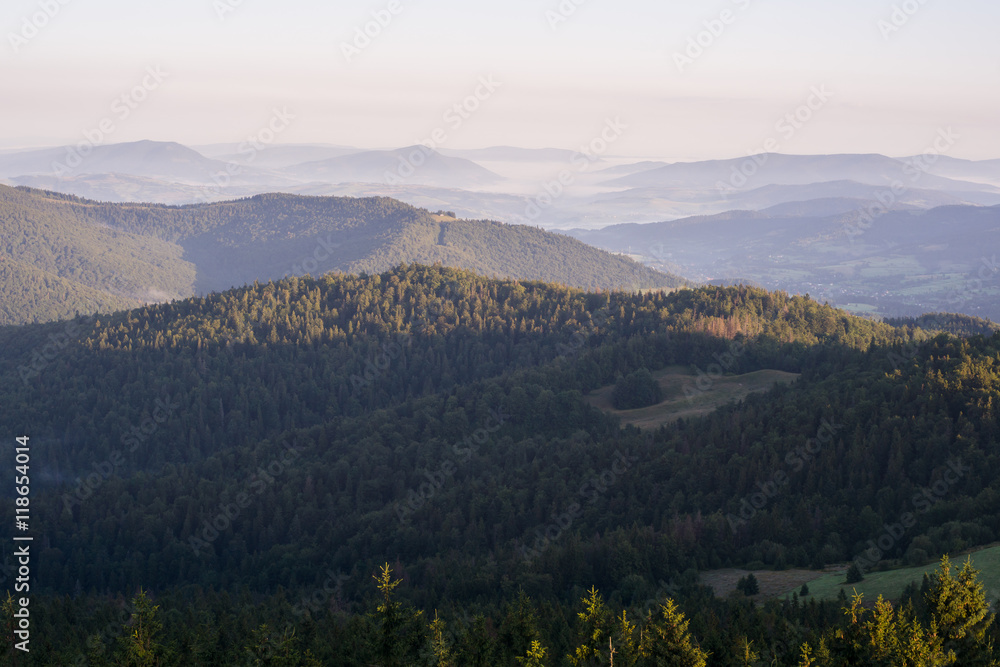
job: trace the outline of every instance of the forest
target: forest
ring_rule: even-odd
[[[947,554],[998,541],[1000,335],[959,335],[857,318],[806,298],[746,287],[710,287],[672,291],[584,291],[558,284],[491,278],[456,269],[407,263],[385,272],[296,277],[110,314],[81,312],[72,320],[0,329],[0,440],[29,435],[33,442],[37,643],[27,664],[316,664],[538,665],[597,664],[646,664],[992,664],[993,616],[973,571],[959,566],[919,582],[899,601],[843,600],[716,598],[698,574],[723,567],[778,570],[860,562],[869,570],[934,563]],[[770,368],[800,374],[799,379],[699,416],[642,431],[588,405],[582,397],[599,386],[648,387],[647,372],[681,364],[709,391],[714,378]],[[897,540],[874,556],[869,545],[905,514],[912,519]],[[3,578],[10,582],[13,559],[7,551]]]
[[[484,275],[549,281],[587,289],[636,289],[677,287],[687,284],[683,279],[654,270],[625,257],[594,248],[575,239],[533,227],[483,220],[459,220],[441,217],[386,197],[307,197],[270,193],[233,201],[179,207],[142,203],[102,203],[47,191],[0,185],[0,325],[50,321],[71,316],[75,312],[112,311],[217,291],[255,282],[339,271],[349,273],[385,271],[402,263],[418,262],[462,267]]]

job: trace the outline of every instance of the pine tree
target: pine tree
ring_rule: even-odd
[[[434,667],[455,667],[455,663],[447,637],[445,624],[439,617],[437,611],[435,611],[435,619],[430,623],[431,639],[431,652],[433,656],[433,663]]]
[[[379,628],[376,651],[383,667],[392,667],[402,665],[398,656],[404,651],[398,636],[403,624],[401,604],[393,599],[393,591],[403,582],[392,579],[392,568],[386,563],[380,570],[379,574],[373,576],[376,580],[378,590],[381,596],[381,601],[377,608],[377,620]]]
[[[607,661],[603,656],[609,635],[608,624],[610,613],[596,588],[592,587],[588,592],[588,596],[582,599],[586,611],[578,613],[581,626],[579,633],[581,637],[581,643],[575,650],[574,654],[567,657],[572,665],[577,666],[596,664],[602,664]]]
[[[955,656],[964,665],[989,664],[987,656],[993,652],[986,635],[994,621],[995,615],[989,611],[982,583],[978,581],[978,571],[974,569],[970,557],[956,576],[951,575],[952,565],[946,554],[941,561],[940,570],[932,575],[926,601],[933,622],[944,643],[944,650]]]
[[[688,630],[689,622],[679,610],[674,600],[669,599],[661,608],[661,617],[649,617],[644,628],[639,648],[641,657],[637,664],[642,667],[706,667],[707,655],[697,646]]]
[[[538,640],[533,640],[530,648],[524,657],[517,657],[516,661],[525,667],[545,667],[544,659],[546,656],[547,651]]]
[[[740,579],[737,584],[737,589],[746,595],[749,596],[755,595],[759,593],[759,582],[753,573],[751,573]]]
[[[857,563],[852,563],[846,574],[846,583],[848,584],[859,583],[864,580],[864,575]]]
[[[133,614],[124,628],[129,634],[120,641],[122,645],[118,654],[117,663],[129,667],[149,667],[161,664],[166,649],[157,641],[162,630],[162,623],[159,619],[159,606],[154,604],[142,589],[132,601]]]

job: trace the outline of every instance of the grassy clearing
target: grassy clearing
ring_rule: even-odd
[[[759,582],[760,593],[752,598],[759,600],[771,598],[782,597],[791,590],[799,590],[803,583],[808,583],[812,587],[811,581],[815,580],[819,572],[811,570],[791,569],[779,571],[761,570],[752,572]],[[701,573],[701,583],[712,588],[718,597],[726,597],[736,591],[736,587],[739,580],[752,571],[737,569],[723,569]]]
[[[706,391],[698,391],[696,384],[697,376],[686,367],[674,366],[663,369],[652,374],[663,390],[664,401],[654,406],[632,410],[617,410],[613,408],[611,400],[613,385],[594,390],[583,399],[590,404],[605,412],[619,416],[624,424],[630,424],[640,428],[655,428],[679,419],[704,415],[729,402],[741,400],[753,393],[766,391],[779,383],[789,383],[798,379],[799,375],[775,370],[764,370],[736,376],[728,376],[712,380]],[[698,392],[689,398],[685,393],[685,387]]]
[[[862,582],[855,584],[845,584],[846,566],[838,571],[817,576],[818,572],[813,572],[814,579],[807,581],[812,596],[818,599],[836,599],[842,588],[849,599],[855,590],[863,594],[866,601],[874,601],[881,594],[885,599],[893,600],[898,599],[907,585],[912,582],[921,583],[924,573],[930,574],[938,569],[938,563],[931,563],[923,566],[869,573]],[[995,546],[968,553],[950,555],[954,564],[960,567],[971,554],[974,567],[980,571],[979,579],[983,584],[989,601],[995,601],[1000,595],[1000,546]],[[782,597],[789,596],[802,585],[790,584],[785,590],[777,594]],[[761,573],[756,573],[759,579]]]
[[[866,603],[873,603],[880,595],[889,600],[897,600],[909,583],[915,582],[919,585],[922,581],[924,573],[930,574],[938,570],[939,561],[922,566],[866,574],[865,581],[855,584],[845,584],[847,565],[828,566],[824,571],[793,569],[780,571],[758,570],[753,572],[759,583],[760,593],[753,597],[757,600],[788,597],[799,592],[803,584],[808,584],[810,597],[820,600],[836,600],[842,588],[849,599],[856,592],[863,594]],[[961,568],[967,557],[971,556],[974,567],[980,571],[979,579],[983,584],[987,600],[995,604],[1000,597],[1000,546],[993,546],[950,555],[954,567]],[[738,581],[752,571],[749,570],[731,568],[703,572],[700,579],[703,584],[711,587],[717,596],[725,597],[735,592]]]

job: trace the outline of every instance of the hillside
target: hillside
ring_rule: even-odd
[[[680,162],[648,169],[609,181],[608,185],[627,187],[669,187],[710,188],[729,183],[734,172],[738,173],[748,159],[752,160],[757,168],[748,180],[751,188],[769,185],[808,185],[832,181],[852,181],[869,185],[885,187],[896,181],[911,183],[913,168],[903,161],[876,154],[794,155],[771,153],[742,158],[696,162]],[[920,186],[945,191],[1000,192],[995,187],[923,173],[919,178]],[[732,189],[743,190],[744,184],[735,184]]]
[[[291,195],[260,195],[249,199],[181,207],[147,204],[101,203],[49,192],[0,186],[0,256],[7,267],[0,288],[0,325],[70,317],[86,299],[100,312],[187,296],[288,276],[331,272],[377,272],[405,262],[443,263],[491,275],[531,280],[540,279],[588,289],[676,288],[684,281],[569,238],[532,228],[485,221],[436,219],[427,212],[388,198],[302,197]],[[59,281],[60,289],[53,292],[45,281]],[[24,271],[10,269],[16,262]]]
[[[289,628],[330,664],[364,664],[373,572],[387,561],[405,582],[400,598],[472,631],[460,613],[483,614],[485,624],[508,629],[518,606],[549,610],[529,625],[560,655],[568,651],[575,606],[588,586],[601,588],[615,607],[635,611],[663,591],[662,582],[683,582],[674,594],[690,608],[754,617],[753,636],[786,644],[785,658],[817,635],[789,624],[765,633],[767,614],[793,614],[792,610],[740,611],[739,602],[715,601],[690,582],[692,571],[744,566],[817,568],[854,559],[905,511],[915,520],[876,560],[919,564],[946,552],[995,541],[999,532],[1000,336],[957,339],[856,318],[804,298],[746,288],[706,288],[674,292],[590,294],[544,283],[501,281],[441,267],[406,266],[378,275],[294,278],[72,323],[57,323],[0,329],[0,440],[29,433],[35,446],[32,506],[45,525],[35,564],[41,593],[77,591],[79,600],[57,604],[105,609],[108,597],[148,588],[170,602],[165,637],[213,664],[234,664],[229,645],[242,646],[260,623]],[[643,433],[588,405],[582,396],[640,367],[658,371],[680,363],[692,367],[691,392],[709,391],[720,376],[770,370],[798,374],[798,380]],[[50,655],[82,645],[100,619],[92,612],[78,625],[52,613]],[[739,626],[700,615],[694,626],[707,650],[729,650]],[[337,587],[305,616],[289,607],[337,575]],[[506,647],[492,664],[512,665],[527,644],[521,639],[489,640]],[[834,607],[810,610],[817,633],[843,616]],[[51,358],[36,356],[41,342],[63,333],[65,342]],[[935,502],[914,505],[927,489]]]
[[[444,187],[471,188],[495,184],[503,180],[500,176],[468,159],[444,155],[422,146],[413,146],[394,150],[358,152],[286,167],[286,172],[300,179],[330,183],[366,182],[391,184],[402,182]]]
[[[969,316],[1000,321],[1000,269],[993,248],[1000,247],[1000,206],[944,206],[926,210],[878,210],[872,216],[859,209],[846,211],[834,202],[830,206],[786,205],[762,211],[737,211],[659,223],[614,225],[598,230],[573,230],[567,233],[593,246],[626,253],[646,263],[704,281],[747,281],[773,289],[804,293],[855,312],[892,317],[917,317],[930,312],[960,312]]]

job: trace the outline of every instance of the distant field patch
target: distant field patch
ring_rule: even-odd
[[[797,590],[805,583],[809,583],[811,589],[812,583],[821,572],[798,569],[789,569],[780,571],[762,570],[752,571],[759,584],[760,594],[751,597],[758,600],[783,596],[792,589]],[[726,597],[737,590],[737,584],[740,579],[751,573],[750,569],[746,570],[731,568],[704,572],[701,576],[701,583],[712,588],[717,597]]]
[[[799,374],[773,370],[763,370],[736,376],[727,376],[715,379],[707,390],[689,398],[685,394],[685,387],[695,388],[696,375],[686,367],[673,366],[651,373],[663,390],[664,400],[657,405],[631,410],[617,410],[613,408],[611,398],[615,386],[610,385],[593,391],[583,398],[587,403],[605,412],[619,416],[624,424],[629,424],[641,428],[656,428],[683,418],[702,416],[732,401],[739,401],[754,393],[763,392],[780,383],[788,384],[798,379]]]
[[[834,600],[838,598],[841,588],[849,600],[855,592],[863,594],[865,603],[872,603],[881,595],[888,600],[899,599],[907,585],[913,582],[920,584],[925,573],[929,575],[939,569],[939,561],[922,566],[868,573],[862,583],[846,584],[847,564],[829,566],[823,571],[792,569],[779,571],[761,570],[752,571],[734,568],[706,571],[701,574],[701,583],[712,588],[718,597],[725,597],[736,591],[738,581],[752,572],[759,582],[760,592],[754,599],[784,598],[799,592],[803,584],[808,584],[809,596],[818,600]],[[1000,545],[950,555],[954,573],[962,567],[970,555],[975,568],[980,571],[979,580],[983,585],[987,601],[994,605],[1000,597]]]
[[[885,599],[897,600],[910,582],[922,583],[924,573],[930,574],[938,570],[939,563],[935,562],[923,566],[868,573],[864,581],[854,584],[845,584],[846,566],[838,572],[820,575],[813,571],[814,578],[808,582],[810,593],[818,599],[836,599],[842,588],[849,599],[855,590],[863,594],[866,601],[872,602],[881,594]],[[995,546],[968,553],[950,555],[954,568],[961,568],[967,557],[971,555],[974,567],[980,571],[979,580],[983,583],[988,601],[995,602],[1000,595],[1000,546]],[[779,596],[790,595],[798,587],[790,586]]]

